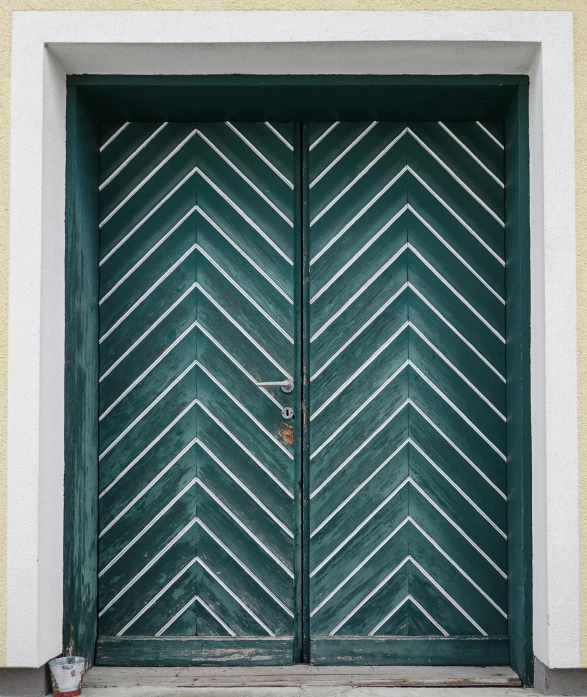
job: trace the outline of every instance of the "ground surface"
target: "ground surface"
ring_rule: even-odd
[[[487,688],[483,687],[465,688],[440,688],[436,687],[420,688],[343,687],[301,686],[299,687],[245,687],[229,688],[225,687],[175,688],[146,687],[96,688],[86,688],[83,692],[83,697],[534,697],[539,694],[533,690],[522,690],[522,688]]]

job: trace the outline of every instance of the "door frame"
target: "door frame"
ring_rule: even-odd
[[[530,243],[528,78],[524,76],[163,76],[99,76],[78,75],[68,77],[67,100],[65,295],[65,482],[64,549],[64,651],[86,656],[93,664],[97,636],[98,358],[98,193],[99,123],[107,114],[108,120],[219,120],[223,119],[330,120],[503,120],[505,125],[506,199],[506,364],[508,400],[508,535],[510,664],[526,685],[533,681],[532,617],[532,491],[530,391]],[[423,663],[425,658],[406,654],[401,662]],[[309,637],[304,633],[301,655],[307,656]],[[296,615],[302,611],[302,590],[298,590]],[[191,663],[187,649],[186,664]]]

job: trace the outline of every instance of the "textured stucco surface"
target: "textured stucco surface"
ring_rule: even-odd
[[[90,0],[0,0],[0,667],[6,663],[6,414],[8,269],[9,211],[9,167],[11,24],[13,11],[42,10],[306,10],[569,10],[574,11],[577,227],[578,332],[580,465],[579,477],[581,581],[581,666],[587,666],[587,372],[587,60],[587,0],[239,0]]]

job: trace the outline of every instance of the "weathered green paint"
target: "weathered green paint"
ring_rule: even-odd
[[[72,534],[71,528],[66,527],[66,575],[72,579],[69,589],[70,600],[68,603],[66,588],[65,635],[67,642],[67,626],[74,622],[91,627],[95,621],[96,609],[92,602],[92,594],[86,592],[91,583],[80,587],[78,570],[92,578],[92,557],[84,553],[83,539],[87,539],[87,534],[95,536],[95,523],[92,527],[91,502],[84,496],[76,496],[73,490],[69,487],[71,480],[66,483],[66,516],[68,507],[72,518],[78,521],[76,534]],[[181,78],[155,78],[154,82],[141,91],[128,90],[129,85],[118,81],[117,91],[101,92],[104,97],[103,108],[108,111],[110,118],[126,118],[128,114],[141,119],[140,111],[147,103],[150,94],[149,114],[151,118],[175,120],[188,113],[195,115],[191,118],[206,118],[201,109],[196,115],[193,107],[185,108],[186,103],[203,105],[201,99],[194,100],[190,94],[189,83],[182,82]],[[531,642],[531,592],[529,591],[531,562],[528,527],[530,506],[526,505],[520,519],[510,516],[508,533],[512,535],[512,525],[517,535],[523,536],[526,542],[525,546],[523,568],[526,583],[510,584],[510,604],[516,604],[525,610],[520,612],[516,630],[511,633],[512,642],[516,642],[516,649],[512,648],[512,665],[520,672],[527,684],[531,679]],[[459,102],[443,99],[439,102],[445,105],[450,102],[457,105],[454,111],[445,109],[434,115],[439,118],[450,118],[451,113],[460,118],[457,112],[462,109],[464,101],[470,100],[474,84],[484,84],[494,88],[498,82],[511,85],[512,92],[503,99],[499,98],[495,102],[496,92],[487,91],[484,98],[477,101],[477,111],[474,116],[482,119],[493,118],[503,118],[511,101],[512,95],[519,95],[521,106],[527,105],[527,89],[523,83],[528,81],[523,77],[522,87],[518,87],[520,81],[501,78],[495,79],[456,76],[454,80],[455,94],[459,92],[464,95]],[[527,151],[524,151],[524,143],[527,143],[527,129],[518,116],[513,108],[506,122],[506,138],[515,124],[523,138],[507,140],[510,155],[506,156],[506,164],[508,185],[514,175],[517,162],[523,162],[524,176],[527,177]],[[95,422],[91,421],[92,410],[90,403],[93,397],[88,393],[82,396],[78,389],[76,404],[82,407],[70,421],[71,429],[67,444],[69,445],[82,434],[95,428]],[[281,94],[265,90],[255,93],[251,102],[256,102],[255,108],[271,108],[270,102],[284,109],[287,103],[286,92],[291,92],[291,86],[288,79],[275,80],[273,84],[277,87],[281,86]],[[97,117],[96,102],[101,100],[99,86],[116,83],[109,77],[98,77],[76,76],[70,80],[69,92],[73,94],[73,83],[78,79],[83,86],[79,91],[94,99],[91,117]],[[71,139],[73,119],[69,113],[68,123],[68,162],[72,160],[71,153],[72,148],[80,155],[87,157],[85,151],[88,146],[88,140]],[[430,106],[429,96],[434,92],[428,92],[426,98],[422,97],[426,81],[437,83],[438,78],[414,78],[407,76],[406,84],[420,85],[420,92],[411,94],[409,100],[419,95],[420,105]],[[366,92],[364,101],[366,108],[372,110],[366,113],[358,111],[353,115],[357,120],[368,118],[377,118],[377,104],[381,104],[380,98],[376,94],[370,101]],[[67,321],[78,320],[71,305],[76,305],[79,312],[88,312],[94,303],[95,309],[97,297],[80,298],[80,303],[69,303]],[[524,458],[518,460],[520,467],[520,481],[524,482],[527,499],[529,501],[528,481],[530,473],[529,444],[528,440]],[[238,91],[228,94],[225,80],[212,77],[208,86],[217,85],[218,90],[211,90],[206,98],[210,100],[217,99],[222,89],[231,100],[238,99]],[[522,375],[518,373],[516,367],[509,371],[510,365],[508,361],[508,390],[512,384],[522,385],[522,401],[528,402],[529,386],[523,384]],[[209,100],[203,111],[208,110],[207,114],[221,118],[233,117],[227,101],[217,103],[211,111]],[[87,187],[87,180],[78,177],[71,181],[68,177],[68,211],[70,209],[73,193],[77,191],[82,194]],[[526,177],[526,186],[520,186],[518,201],[520,214],[518,219],[524,225],[524,213],[527,219],[528,206]],[[154,96],[156,86],[175,85],[179,88],[170,101]],[[506,245],[510,240],[515,247],[519,242],[517,236],[520,232],[516,225],[516,218],[508,214],[508,235]],[[521,331],[522,327],[509,327],[510,319],[508,315],[508,326],[507,330],[508,342],[512,339],[511,345],[526,338]],[[431,119],[430,111],[423,108],[419,114],[415,106],[412,112],[400,114],[399,119],[407,117]],[[83,261],[79,255],[71,255],[72,272],[80,274],[84,272]],[[354,95],[348,94],[345,102],[343,96],[338,104],[347,109],[350,105],[358,103]],[[246,77],[239,76],[231,79],[235,87],[240,85],[247,88],[252,96]],[[395,83],[382,81],[378,78],[372,78],[371,85],[374,89],[378,83],[384,82],[383,88],[389,93],[395,91],[389,88]],[[305,117],[313,114],[309,97],[298,113]],[[521,355],[520,372],[528,374],[528,355]],[[529,263],[522,244],[518,249],[519,253],[518,258],[521,265]],[[328,110],[328,105],[322,104],[325,109],[321,115],[325,120],[338,117]],[[333,80],[341,87],[347,86],[356,78],[345,78]],[[93,650],[80,648],[75,651],[90,655]],[[81,374],[91,366],[90,364],[77,367]],[[319,86],[321,92],[330,78],[326,77]],[[401,85],[404,78],[396,78],[395,86]],[[244,115],[256,117],[255,112],[250,110]],[[507,662],[507,657],[502,656],[497,662]],[[86,329],[86,336],[91,336],[91,330]],[[80,565],[76,568],[75,557],[79,560]],[[262,118],[268,117],[270,112],[266,111]],[[529,420],[529,408],[524,413]],[[516,659],[515,650],[519,656],[525,659]],[[300,85],[304,85],[304,78],[300,78]],[[313,83],[316,78],[311,78],[307,83]],[[370,80],[364,80],[363,85],[367,85]],[[489,106],[492,100],[496,107]],[[303,655],[307,658],[308,648]],[[467,112],[460,112],[467,118]],[[85,494],[92,490],[85,488]],[[294,98],[299,99],[297,91]],[[143,78],[135,78],[140,82]],[[466,89],[462,89],[463,85],[467,85]],[[68,237],[68,245],[72,241]],[[513,614],[510,621],[514,621]],[[523,674],[524,664],[526,669]],[[250,78],[254,81],[258,78]],[[402,102],[396,99],[396,103]],[[76,118],[80,118],[78,112]]]
[[[79,85],[92,101],[95,112],[102,120],[159,121],[165,120],[206,121],[238,120],[243,121],[322,121],[341,120],[360,121],[372,119],[392,121],[413,120],[503,120],[519,84],[527,84],[527,76],[470,76],[365,76],[361,75],[295,76],[245,76],[96,76],[78,75],[68,77],[69,84]]]
[[[311,518],[312,536],[310,541],[312,636],[339,635],[362,636],[366,660],[375,660],[369,647],[378,635],[389,635],[386,662],[402,662],[403,654],[396,655],[396,634],[505,637],[507,630],[506,462],[505,335],[503,189],[503,148],[476,123],[340,123],[329,132],[330,124],[313,124],[310,157],[310,372],[312,381],[310,443]],[[429,645],[421,641],[412,648],[412,660],[429,660]],[[450,664],[469,659],[463,643],[453,645]],[[484,124],[501,141],[501,125]]]
[[[320,665],[452,665],[458,655],[458,665],[507,665],[509,658],[508,637],[476,638],[443,638],[407,637],[395,639],[391,649],[389,640],[382,638],[376,638],[368,642],[363,639],[353,637],[345,638],[332,637],[312,640],[312,663]]]
[[[292,638],[275,639],[258,637],[239,640],[238,645],[232,640],[221,637],[141,638],[134,637],[126,640],[116,637],[108,637],[99,642],[97,652],[97,662],[101,665],[170,666],[214,665],[218,666],[251,665],[287,665],[292,663]]]
[[[283,419],[280,406],[300,404],[294,337],[296,220],[294,213],[294,130],[292,124],[188,123],[108,125],[103,128],[101,161],[100,296],[100,438],[99,647],[110,636],[227,636],[236,657],[245,636],[294,636],[297,555],[295,491],[299,489],[300,463],[296,463],[294,422]],[[298,391],[287,395],[277,387],[259,389],[254,382],[282,380],[293,375]],[[290,637],[290,662],[295,647]]]
[[[303,426],[302,459],[302,503],[300,536],[302,541],[302,589],[303,593],[302,630],[303,643],[302,658],[304,662],[309,662],[311,658],[310,633],[310,588],[309,569],[310,565],[309,554],[310,545],[309,484],[309,427],[310,384],[309,365],[310,315],[307,310],[310,301],[309,266],[310,238],[309,233],[309,197],[304,195],[301,204],[302,242],[301,249],[302,257],[300,266],[302,287],[302,314],[301,321],[303,362],[302,367],[302,396],[303,400],[302,411]],[[309,189],[309,171],[307,154],[309,146],[309,124],[302,124],[300,146],[302,174],[302,191],[306,193]]]
[[[98,129],[78,89],[69,88],[67,97],[66,230],[65,283],[66,287],[65,364],[65,431],[64,574],[64,610],[63,641],[65,655],[82,655],[93,665],[97,628],[97,561],[98,433],[98,320],[97,305],[98,283],[98,241],[96,233],[98,217]]]
[[[506,325],[507,329],[506,358],[508,406],[508,466],[509,598],[510,663],[525,685],[533,685],[532,614],[532,493],[531,460],[530,348],[530,264],[528,95],[528,86],[520,86],[505,121],[506,195],[506,282],[507,296]]]
[[[295,575],[294,624],[295,630],[293,655],[295,662],[307,662],[306,640],[304,631],[307,615],[307,603],[305,597],[305,575],[307,567],[305,563],[304,514],[306,507],[305,496],[304,459],[306,406],[305,343],[304,336],[305,304],[304,295],[306,291],[303,270],[306,260],[304,252],[303,220],[306,197],[304,195],[304,170],[302,158],[294,156],[302,151],[303,126],[295,123],[293,133],[294,161],[294,180],[296,187],[294,191],[294,220],[296,235],[294,258],[295,277],[294,282],[294,334],[296,350],[296,358],[295,373],[299,387],[295,394],[294,445],[296,468],[295,493]]]

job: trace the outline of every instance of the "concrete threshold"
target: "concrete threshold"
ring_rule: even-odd
[[[375,687],[331,686],[302,685],[294,687],[141,687],[113,687],[84,689],[83,694],[87,697],[434,697],[538,697],[538,693],[533,690],[526,690],[520,687]]]

